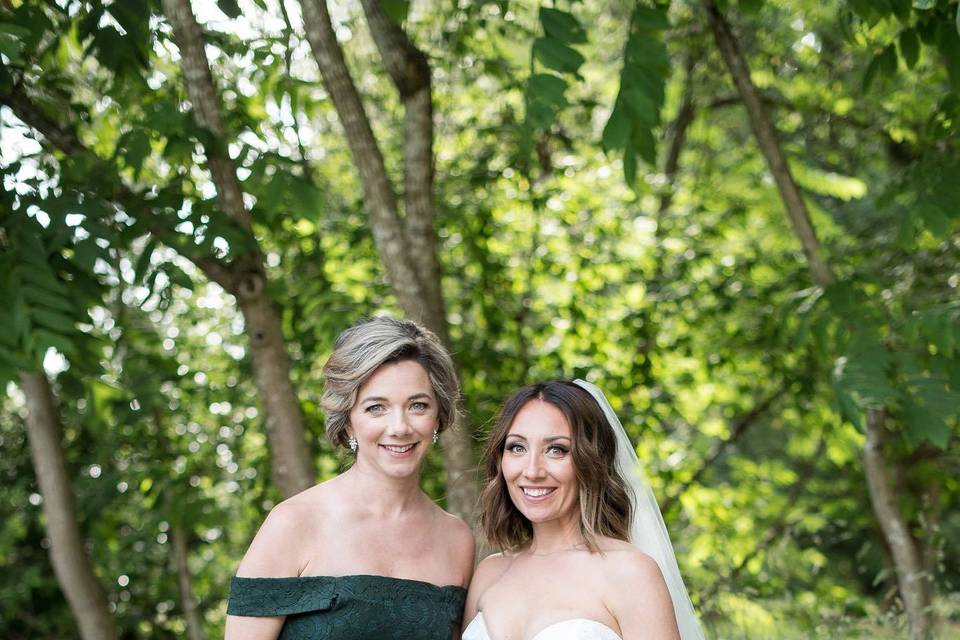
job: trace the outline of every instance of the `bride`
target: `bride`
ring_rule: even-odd
[[[602,393],[590,383],[579,381],[538,383],[520,389],[503,406],[485,452],[487,483],[483,493],[481,522],[488,541],[503,550],[480,562],[467,595],[463,640],[700,640],[704,637],[682,581],[660,512],[627,436]]]

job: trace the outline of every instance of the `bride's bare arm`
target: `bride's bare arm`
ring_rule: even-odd
[[[654,560],[640,551],[632,550],[624,553],[616,553],[615,568],[609,573],[612,589],[608,591],[607,604],[617,621],[624,640],[681,640],[670,594],[660,568]]]

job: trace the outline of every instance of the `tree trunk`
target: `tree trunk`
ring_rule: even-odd
[[[50,556],[54,571],[79,627],[80,635],[84,640],[112,640],[119,636],[110,612],[106,595],[96,576],[82,538],[77,518],[74,495],[71,488],[61,443],[62,429],[52,389],[46,375],[41,372],[22,372],[20,376],[21,386],[27,401],[27,431],[34,467],[43,501],[43,507],[50,544]]]
[[[748,65],[740,50],[731,28],[713,0],[708,0],[707,7],[711,26],[718,47],[736,85],[758,144],[779,191],[790,221],[801,244],[814,280],[819,285],[826,286],[835,280],[829,267],[822,257],[819,244],[800,191],[793,177],[779,141],[779,136],[751,79]]]
[[[192,585],[192,579],[188,564],[188,546],[187,535],[182,525],[176,525],[171,528],[171,539],[181,604],[183,609],[187,627],[187,635],[190,640],[204,640],[202,623],[197,601],[193,594]]]
[[[867,413],[864,464],[871,503],[893,557],[900,592],[909,621],[911,640],[925,640],[930,633],[927,595],[923,568],[920,555],[899,510],[896,492],[896,484],[890,476],[883,453],[885,412],[881,409],[869,409]]]
[[[268,439],[270,444],[273,480],[284,496],[291,496],[313,485],[315,478],[306,438],[302,413],[290,375],[290,365],[279,317],[266,289],[266,276],[259,250],[254,251],[226,266],[211,258],[197,261],[198,267],[235,297],[245,320],[245,331],[249,339],[257,388],[264,408]],[[189,0],[163,0],[164,13],[172,26],[180,54],[184,79],[193,107],[194,118],[199,125],[209,130],[216,140],[205,148],[210,169],[221,207],[240,227],[252,234],[250,215],[243,202],[243,195],[233,162],[226,153],[227,139],[220,111],[219,102],[206,56],[202,31],[193,14]]]
[[[433,187],[433,123],[430,69],[425,56],[412,43],[404,32],[383,11],[378,1],[364,0],[363,6],[378,52],[404,104],[404,216],[401,220],[398,202],[370,123],[334,32],[327,6],[323,0],[301,0],[305,31],[325,85],[343,126],[353,159],[360,176],[371,230],[391,288],[406,316],[422,323],[436,334],[452,354],[453,350],[445,313],[434,225],[435,213]],[[446,483],[447,509],[474,525],[478,492],[470,433],[459,424],[442,435]]]
[[[736,85],[758,143],[777,185],[794,230],[803,247],[814,282],[823,288],[836,280],[829,264],[823,259],[821,250],[799,189],[790,171],[775,128],[751,79],[749,67],[738,46],[730,25],[713,0],[708,0],[706,6],[715,41]],[[910,535],[905,519],[899,509],[897,496],[899,489],[889,476],[883,454],[882,424],[885,413],[881,410],[869,409],[866,416],[867,438],[864,456],[865,472],[874,513],[894,556],[899,588],[909,622],[911,640],[926,640],[930,626],[930,592],[924,588],[920,554]]]

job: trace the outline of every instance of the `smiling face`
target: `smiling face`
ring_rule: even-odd
[[[511,424],[505,440],[501,463],[501,471],[512,502],[524,517],[534,524],[558,520],[578,519],[578,486],[571,447],[573,443],[571,427],[561,410],[546,401],[535,399],[526,403],[519,411]]]
[[[418,473],[420,463],[426,452],[438,423],[437,401],[427,372],[418,362],[410,360],[382,364],[359,389],[356,402],[350,412],[348,433],[358,441],[356,465],[378,470],[391,477],[404,477]]]

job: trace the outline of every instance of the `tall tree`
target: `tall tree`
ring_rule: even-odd
[[[290,364],[279,316],[267,288],[267,280],[260,248],[252,247],[227,265],[209,256],[196,261],[207,276],[233,295],[243,315],[252,353],[257,386],[266,411],[266,424],[272,451],[274,481],[284,495],[290,496],[314,484],[313,465],[308,452],[302,414],[290,374]],[[163,0],[163,7],[179,48],[184,81],[193,106],[193,115],[198,125],[213,136],[205,146],[209,167],[222,209],[245,233],[253,234],[251,217],[246,207],[234,164],[227,153],[228,139],[204,46],[203,34],[188,0]]]
[[[730,24],[716,2],[708,0],[706,7],[714,39],[739,93],[758,144],[780,193],[781,198],[795,233],[802,246],[814,282],[825,290],[836,282],[836,277],[825,259],[800,190],[792,174],[777,131],[752,80],[748,63],[740,49]],[[899,488],[893,478],[883,449],[886,414],[882,406],[867,407],[865,420],[866,442],[863,459],[865,474],[874,513],[893,555],[900,591],[909,620],[910,637],[915,640],[926,639],[930,632],[930,594],[925,585],[926,580],[918,546],[910,535],[906,520],[899,507]]]
[[[45,373],[41,371],[21,372],[20,384],[27,400],[27,428],[35,470],[43,501],[43,508],[47,521],[47,530],[50,537],[50,557],[57,577],[76,619],[83,640],[111,640],[118,637],[118,631],[110,613],[106,596],[96,577],[79,528],[74,497],[62,450],[62,428],[53,391]]]
[[[392,289],[405,315],[421,322],[437,334],[449,350],[453,352],[441,288],[441,276],[436,246],[434,190],[433,121],[430,68],[426,58],[377,0],[363,1],[363,8],[378,51],[404,106],[403,137],[404,172],[403,215],[365,108],[348,69],[325,0],[301,0],[305,31],[324,82],[341,121],[360,177],[371,230]],[[445,433],[442,440],[447,481],[447,506],[453,512],[472,521],[477,494],[476,482],[471,471],[474,466],[470,432],[463,428],[454,428]]]

